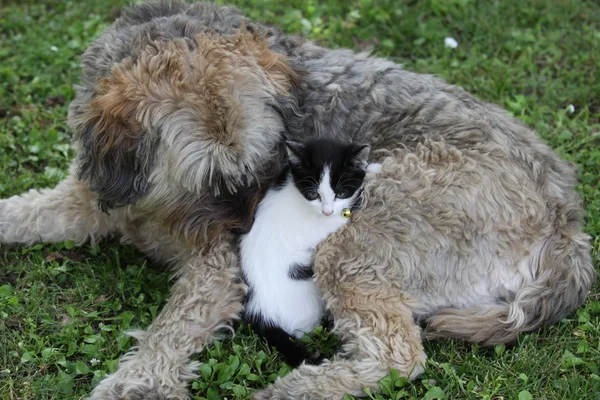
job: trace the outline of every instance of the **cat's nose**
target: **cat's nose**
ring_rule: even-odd
[[[333,210],[330,208],[325,208],[325,207],[322,209],[322,213],[327,216],[329,216],[333,214]]]

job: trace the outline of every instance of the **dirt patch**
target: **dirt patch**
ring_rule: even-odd
[[[50,96],[45,99],[44,104],[47,108],[53,108],[58,106],[62,106],[65,104],[66,100],[64,96],[60,95],[56,96]]]

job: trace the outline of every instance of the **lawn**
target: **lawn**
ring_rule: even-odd
[[[381,0],[243,0],[234,2],[253,19],[276,24],[289,32],[301,33],[328,46],[367,49],[401,63],[409,70],[435,74],[463,87],[486,101],[497,103],[536,130],[561,156],[580,166],[580,192],[587,209],[587,230],[594,238],[594,257],[598,253],[600,234],[600,7],[595,1],[557,0],[518,1],[432,0],[415,1]],[[0,399],[81,399],[106,374],[115,370],[119,357],[135,342],[122,333],[131,328],[148,326],[168,296],[169,278],[160,265],[151,264],[136,250],[119,244],[116,238],[95,246],[74,247],[72,243],[14,248],[0,247]],[[72,154],[66,120],[67,106],[73,95],[72,84],[78,81],[78,57],[112,20],[124,0],[42,1],[28,2],[5,0],[0,4],[0,197],[7,197],[31,188],[52,186],[64,177]],[[372,395],[373,399],[432,398],[463,399],[600,399],[600,285],[596,285],[584,307],[558,324],[521,337],[516,346],[487,349],[464,343],[445,341],[425,344],[429,359],[426,372],[411,384],[393,373],[381,382],[382,394]],[[192,382],[193,399],[248,398],[254,389],[262,387],[290,369],[244,326],[233,337],[224,337],[196,357],[203,362],[199,378]],[[336,339],[322,330],[307,338],[307,344],[330,354],[336,347]],[[456,48],[444,47],[446,36],[459,42]]]

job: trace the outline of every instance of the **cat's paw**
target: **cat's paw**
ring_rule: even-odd
[[[372,163],[367,166],[367,173],[375,174],[380,172],[382,168],[382,164],[380,163]]]

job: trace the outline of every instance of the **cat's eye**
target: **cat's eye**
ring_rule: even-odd
[[[320,197],[317,191],[312,190],[310,191],[305,192],[305,197],[309,200],[315,200]]]
[[[349,197],[350,193],[346,190],[341,190],[336,193],[336,197],[341,199],[345,199],[345,198]]]

